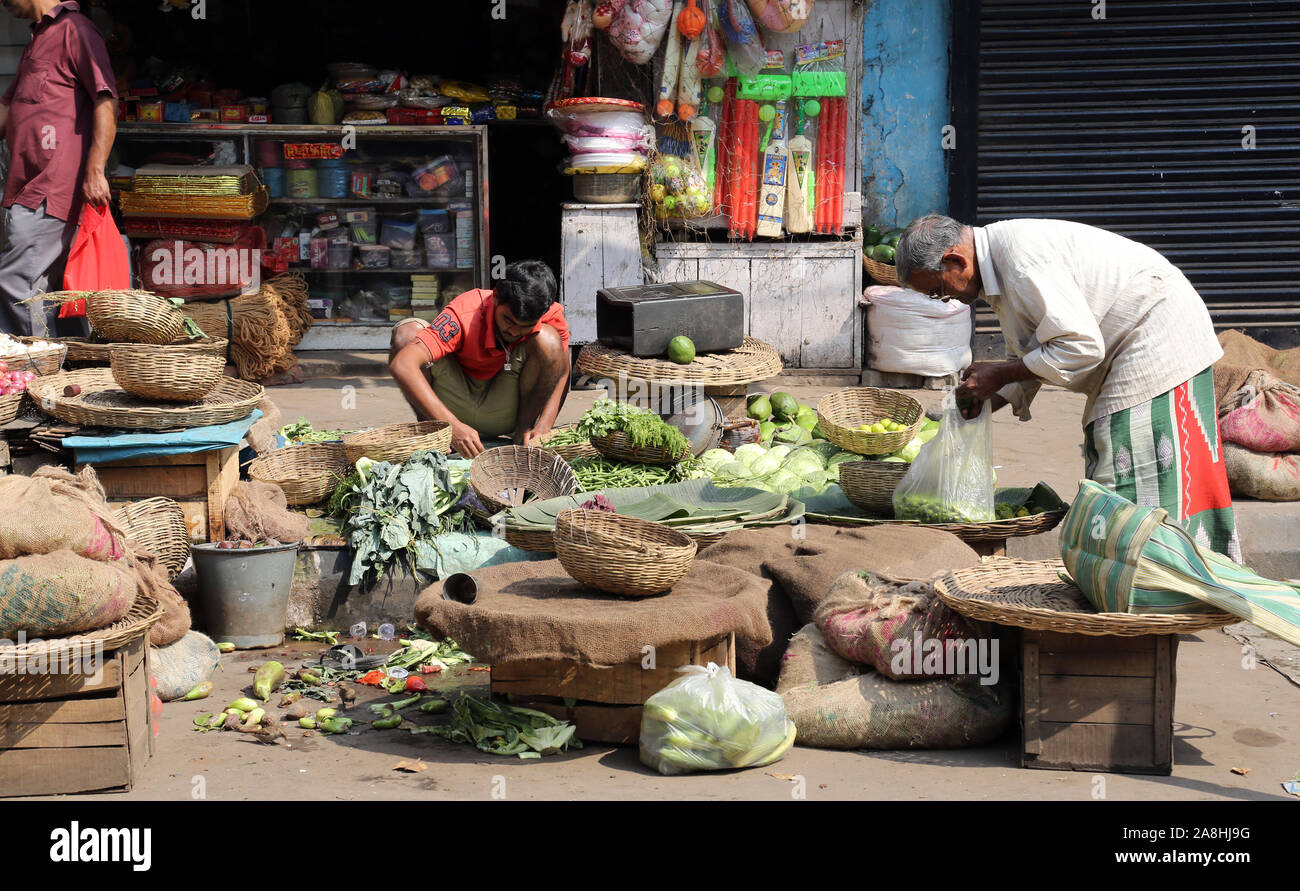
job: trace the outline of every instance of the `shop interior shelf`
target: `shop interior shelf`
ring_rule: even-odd
[[[399,206],[403,205],[414,206],[446,205],[454,201],[471,201],[471,198],[450,198],[442,197],[420,198],[381,198],[377,197],[363,198],[352,197],[344,198],[327,198],[323,197],[299,198],[286,196],[270,198],[269,203],[275,205],[319,205],[323,206],[338,205],[376,205]]]
[[[474,273],[474,267],[434,267],[404,268],[386,267],[382,268],[340,269],[325,269],[305,267],[291,267],[292,271],[299,272],[306,275],[329,275],[374,274],[397,275],[441,273]]]

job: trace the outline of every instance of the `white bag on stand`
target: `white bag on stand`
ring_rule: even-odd
[[[971,307],[956,301],[945,302],[905,288],[886,286],[873,286],[865,289],[863,298],[867,305],[867,327],[869,344],[868,367],[877,371],[942,377],[959,372],[971,364]]]

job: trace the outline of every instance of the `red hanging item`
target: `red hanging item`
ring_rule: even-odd
[[[64,272],[63,289],[70,291],[93,291],[130,288],[130,269],[126,248],[113,220],[108,205],[98,207],[87,203],[82,211],[78,230],[70,249]],[[86,316],[85,299],[63,303],[58,314],[59,318],[82,317]]]

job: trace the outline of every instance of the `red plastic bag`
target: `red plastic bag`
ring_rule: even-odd
[[[87,203],[83,209],[77,233],[71,247],[65,267],[63,288],[70,291],[93,291],[130,288],[130,271],[127,251],[107,206],[97,207]],[[58,314],[59,318],[82,317],[86,315],[84,298],[63,304]]]

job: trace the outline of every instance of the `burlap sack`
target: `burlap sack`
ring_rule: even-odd
[[[205,635],[196,631],[190,631],[167,646],[155,646],[150,655],[150,675],[156,682],[157,694],[162,701],[170,701],[181,698],[197,685],[209,679],[219,663],[220,653],[215,643]]]
[[[600,666],[642,661],[646,648],[692,641],[707,641],[731,633],[764,645],[772,641],[764,614],[766,586],[760,578],[697,558],[689,572],[665,595],[636,599],[618,597],[589,589],[567,576],[558,560],[503,564],[474,571],[479,590],[473,605],[443,599],[441,581],[423,591],[415,604],[416,622],[439,637],[450,636],[476,658],[492,663],[530,659],[576,660]]]
[[[1217,336],[1224,353],[1223,357],[1215,364],[1216,396],[1219,392],[1221,369],[1229,370],[1233,367],[1255,370],[1260,369],[1289,384],[1300,387],[1300,348],[1277,350],[1266,345],[1237,330],[1225,330]],[[1225,385],[1230,385],[1229,381],[1225,380]]]
[[[122,560],[127,556],[126,531],[114,518],[93,470],[89,466],[75,476],[62,468],[49,467],[37,470],[32,476],[12,475],[0,477],[0,502],[5,508],[0,514],[0,559],[67,550],[95,561]]]
[[[192,619],[189,605],[169,580],[167,570],[153,554],[138,551],[135,555],[135,570],[140,593],[147,595],[161,604],[164,611],[163,616],[150,630],[150,645],[157,647],[165,646],[182,638],[192,628]]]
[[[843,675],[834,675],[834,663],[826,659],[821,648],[825,646],[816,627],[809,624],[792,641],[778,688],[786,705],[787,714],[797,727],[797,745],[843,749],[936,749],[980,746],[993,742],[1005,732],[1013,716],[1014,683],[1005,677],[998,684],[983,686],[974,678],[921,681],[893,681],[875,672],[854,676],[857,668],[847,663]]]
[[[241,481],[234,487],[225,506],[226,538],[259,541],[274,539],[284,543],[301,541],[308,533],[311,524],[306,516],[289,510],[284,492],[276,484],[256,481]]]
[[[782,694],[794,689],[809,689],[854,677],[871,670],[844,659],[828,646],[823,636],[814,624],[809,623],[793,636],[784,655],[776,691]]]
[[[263,412],[263,416],[251,426],[245,436],[250,447],[260,455],[265,454],[278,448],[275,438],[283,424],[281,413],[269,397],[265,397],[255,406]]]
[[[100,629],[125,616],[135,601],[137,592],[137,573],[127,561],[101,562],[82,557],[68,549],[46,554],[28,555],[0,562],[0,638],[12,640],[20,630],[30,637],[54,637]]]
[[[950,642],[989,640],[995,632],[990,626],[967,619],[941,602],[929,581],[900,579],[880,573],[852,571],[840,576],[831,586],[814,619],[828,646],[844,659],[872,666],[884,675],[897,680],[948,676],[926,666],[923,660],[926,646],[934,640],[942,647]]]
[[[1264,371],[1253,371],[1242,385],[1223,402],[1219,403],[1221,440],[1237,444],[1258,452],[1300,452],[1300,389],[1279,380]]]
[[[1256,451],[1228,442],[1223,444],[1225,467],[1232,495],[1271,501],[1300,501],[1300,454],[1270,453]]]

